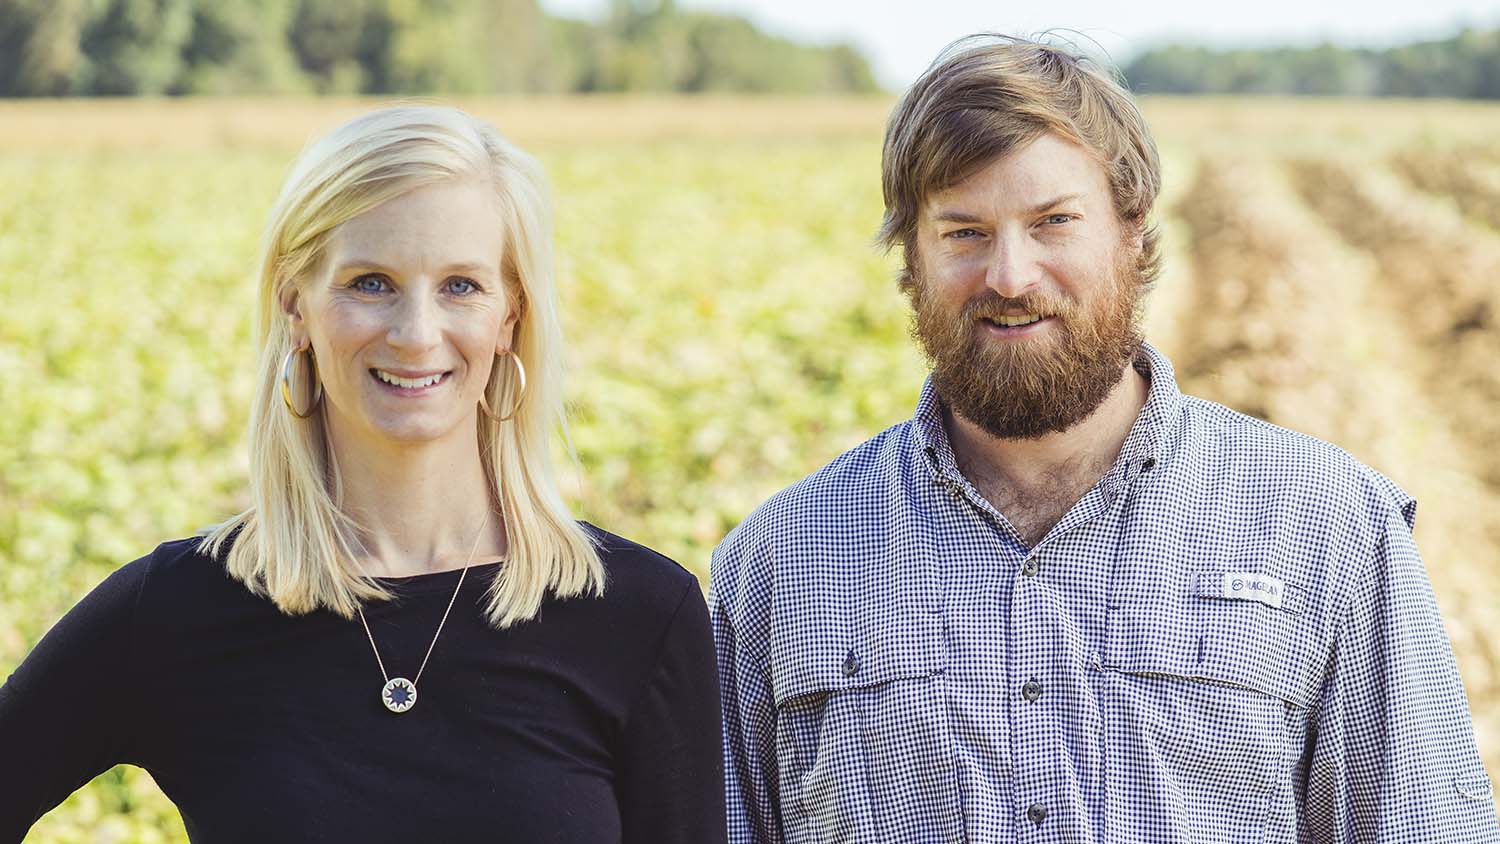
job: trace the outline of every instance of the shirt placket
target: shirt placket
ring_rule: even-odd
[[[1039,544],[1025,552],[1014,575],[1006,640],[1008,647],[1007,703],[1016,773],[1014,816],[1016,841],[1049,841],[1048,831],[1062,827],[1067,804],[1063,792],[1066,748],[1059,709],[1051,693],[1060,686],[1058,652],[1066,637],[1067,614],[1048,578],[1046,544]]]
[[[1003,840],[1012,841],[1049,841],[1057,837],[1049,833],[1074,825],[1064,823],[1064,814],[1077,808],[1077,800],[1068,800],[1065,773],[1069,766],[1061,710],[1047,694],[1062,683],[1058,672],[1067,668],[1058,657],[1061,644],[1069,638],[1069,615],[1054,586],[1048,582],[1044,570],[1049,555],[1047,542],[1027,549],[1011,525],[960,476],[937,467],[945,484],[962,505],[973,509],[995,536],[1003,562],[1010,570],[1006,619],[969,619],[984,626],[999,621],[1004,624],[1003,711],[994,715],[1008,720],[1009,750],[1014,774],[1012,823]],[[1079,502],[1093,516],[1100,508],[1095,501]]]

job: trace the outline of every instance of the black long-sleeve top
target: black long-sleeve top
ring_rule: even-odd
[[[470,569],[407,713],[391,713],[379,699],[384,680],[360,623],[324,611],[290,617],[228,576],[221,562],[196,553],[196,539],[169,542],[111,575],[55,625],[0,690],[0,842],[19,842],[36,819],[100,772],[120,762],[144,767],[178,808],[193,842],[515,842],[698,844],[725,841],[718,689],[707,612],[696,580],[675,563],[627,540],[599,531],[608,579],[603,597],[547,601],[536,619],[500,632],[487,625],[482,606],[497,563]],[[383,580],[401,599],[367,606],[365,613],[390,676],[414,676],[458,580],[459,571]]]

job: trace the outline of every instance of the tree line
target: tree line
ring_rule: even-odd
[[[603,20],[585,21],[547,15],[534,0],[0,0],[0,96],[159,95],[306,93],[334,94],[670,92],[872,92],[878,89],[866,59],[849,45],[810,46],[764,33],[742,17],[677,9],[673,0],[613,0]]]
[[[1126,64],[1123,70],[1133,89],[1140,93],[1183,94],[1295,94],[1311,95],[1500,98],[1500,30],[1484,31],[1465,29],[1453,37],[1383,49],[1349,49],[1327,44],[1302,48],[1212,50],[1193,46],[1169,46],[1148,50]]]

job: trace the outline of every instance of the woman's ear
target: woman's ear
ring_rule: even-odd
[[[511,304],[497,336],[496,355],[504,355],[512,349],[514,341],[515,330],[519,320],[519,304]]]
[[[302,349],[310,344],[310,340],[304,319],[301,313],[302,304],[298,288],[294,285],[288,285],[281,299],[281,306],[288,319],[289,331],[292,349]]]
[[[496,344],[496,354],[502,356],[513,349],[515,333],[521,315],[526,305],[523,289],[512,267],[506,262],[502,267],[502,276],[504,280],[504,303],[506,314],[498,332]]]

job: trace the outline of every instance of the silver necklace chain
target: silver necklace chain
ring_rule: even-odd
[[[357,612],[385,681],[381,694],[381,699],[386,708],[395,713],[405,712],[415,705],[417,694],[417,686],[459,594],[468,570],[471,566],[478,545],[488,524],[489,508],[486,508],[485,516],[472,548],[461,571],[458,582],[416,674],[412,681],[401,677],[391,678],[385,667],[369,626],[361,608],[357,607]]]

